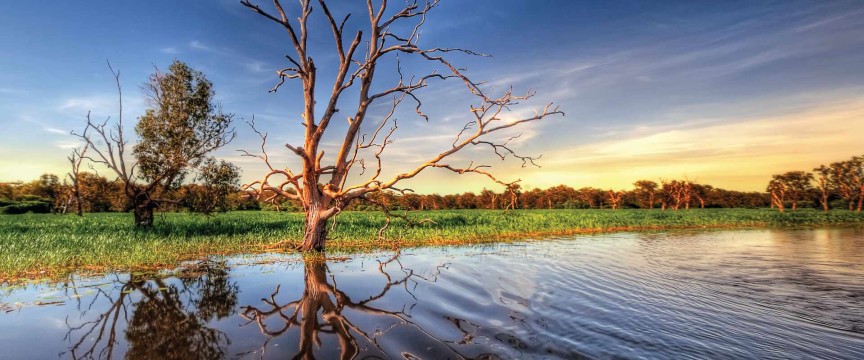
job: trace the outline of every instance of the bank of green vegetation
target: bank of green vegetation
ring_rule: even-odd
[[[113,213],[88,214],[84,217],[44,214],[0,215],[0,279],[6,282],[21,278],[54,277],[73,271],[131,270],[174,266],[180,261],[218,254],[255,253],[287,249],[302,236],[302,217],[300,213],[245,211],[210,216],[182,213],[163,213],[158,215],[155,227],[149,230],[133,229],[131,214]],[[515,211],[483,210],[416,211],[408,214],[417,222],[411,223],[394,218],[387,228],[383,238],[377,235],[385,220],[384,214],[369,212],[345,212],[339,216],[328,245],[328,254],[416,246],[470,244],[540,238],[558,235],[612,231],[632,231],[699,228],[808,227],[864,226],[864,213],[836,210],[827,213],[810,209],[782,213],[766,209],[697,209],[674,211],[624,209],[620,210],[519,210]]]

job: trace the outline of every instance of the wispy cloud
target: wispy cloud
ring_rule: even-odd
[[[59,140],[61,141],[56,141],[52,144],[56,147],[60,149],[69,150],[77,148],[82,145],[79,141],[71,140]]]
[[[59,111],[66,111],[83,112],[92,111],[96,113],[108,113],[116,104],[117,99],[116,95],[112,96],[106,95],[92,95],[90,96],[66,98],[59,107]]]
[[[23,95],[28,93],[28,91],[22,89],[6,88],[0,88],[0,94],[11,95]]]
[[[69,131],[67,131],[52,127],[50,127],[44,126],[46,127],[42,127],[42,130],[49,133],[64,135],[68,135],[69,133]]]
[[[165,48],[161,48],[159,51],[166,54],[178,54],[179,52],[176,48],[172,47],[163,47]]]
[[[246,62],[246,66],[250,71],[255,72],[260,72],[265,71],[264,66],[266,64],[260,61],[254,61],[254,60],[247,63]]]
[[[206,51],[213,51],[213,48],[204,44],[200,41],[196,40],[189,42],[188,46],[193,49],[197,50]]]

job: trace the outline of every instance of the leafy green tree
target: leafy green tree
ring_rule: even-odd
[[[110,68],[117,84],[119,100],[119,115],[116,123],[109,127],[107,122],[93,123],[88,112],[87,124],[83,133],[75,134],[89,145],[95,155],[88,157],[94,162],[105,165],[115,173],[123,186],[123,192],[128,200],[126,210],[133,210],[136,227],[151,227],[154,219],[154,210],[164,203],[178,203],[175,199],[162,198],[166,193],[180,185],[189,171],[201,165],[209,153],[229,143],[236,136],[231,126],[233,115],[223,113],[220,106],[214,102],[213,84],[202,73],[191,68],[183,62],[175,60],[170,66],[168,73],[156,71],[144,86],[149,102],[148,108],[135,127],[139,140],[133,148],[134,164],[127,164],[125,154],[128,142],[123,133],[122,91],[120,86],[119,73]]]

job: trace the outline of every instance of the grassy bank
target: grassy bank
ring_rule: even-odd
[[[174,266],[178,261],[197,258],[209,254],[231,254],[270,251],[274,243],[296,241],[302,234],[301,214],[266,212],[235,212],[211,217],[188,214],[159,214],[155,228],[147,231],[133,230],[131,214],[89,214],[83,217],[42,214],[0,215],[0,281],[8,281],[23,277],[42,277],[57,276],[72,270],[85,270],[135,269]],[[782,213],[770,210],[722,209],[681,211],[639,210],[539,210],[499,211],[473,210],[413,212],[411,218],[433,220],[421,225],[411,226],[395,218],[386,233],[387,240],[378,240],[377,233],[384,221],[382,213],[350,212],[341,214],[327,247],[329,252],[351,252],[394,247],[477,243],[567,234],[607,231],[689,228],[712,228],[830,226],[864,226],[864,215],[846,211],[821,212],[812,210]]]

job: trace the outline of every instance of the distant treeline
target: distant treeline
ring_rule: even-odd
[[[30,182],[0,183],[0,214],[17,214],[29,212],[40,213],[54,212],[59,213],[74,213],[77,206],[77,198],[74,194],[74,187],[65,181],[61,182],[57,176],[52,174],[45,174]],[[185,211],[207,213],[246,209],[260,209],[258,202],[246,196],[234,186],[230,190],[199,184],[182,184],[161,194],[163,202],[160,206],[160,211]],[[104,177],[82,172],[78,177],[81,206],[84,212],[123,212],[131,208],[130,200],[126,193],[122,182],[109,180]]]
[[[827,165],[820,165],[811,172],[803,171],[791,171],[781,174],[773,175],[766,189],[771,194],[771,206],[782,212],[787,208],[794,210],[800,206],[817,206],[826,211],[835,208],[845,208],[861,212],[864,205],[864,155],[853,157],[844,161],[834,162]]]
[[[375,210],[383,206],[391,210],[495,209],[534,209],[647,208],[681,209],[693,207],[730,208],[751,208],[768,207],[772,201],[768,193],[731,191],[681,180],[655,182],[647,180],[635,182],[635,189],[628,191],[614,191],[588,187],[577,189],[564,185],[560,185],[544,189],[523,190],[517,185],[499,192],[485,189],[478,193],[470,192],[446,195],[385,192],[370,198],[371,201],[354,204],[348,210]],[[73,212],[74,197],[71,186],[60,182],[57,176],[46,173],[37,180],[25,183],[0,183],[0,213],[51,212]],[[79,182],[82,207],[85,212],[119,212],[129,208],[122,184],[90,173],[81,173]],[[299,203],[286,199],[260,202],[237,188],[227,194],[221,206],[213,211],[246,210],[256,210],[299,211]],[[173,200],[162,205],[159,211],[184,211],[199,212],[201,194],[206,192],[199,184],[184,184],[165,193],[162,198]]]
[[[384,207],[391,210],[500,209],[586,209],[653,208],[673,210],[695,208],[776,208],[780,210],[806,208],[862,210],[864,206],[864,156],[856,156],[848,160],[822,165],[812,172],[792,171],[772,176],[765,192],[746,192],[727,190],[683,179],[671,180],[638,180],[630,190],[601,189],[592,187],[576,188],[560,185],[544,189],[522,189],[518,184],[499,192],[484,189],[478,193],[470,192],[446,195],[387,192],[375,194],[367,201],[354,204],[345,210],[376,210]],[[237,188],[215,190],[199,184],[183,184],[165,192],[159,211],[216,212],[234,210],[257,210],[300,211],[299,203],[292,200],[264,195],[270,201],[260,201]],[[39,179],[25,183],[0,183],[0,213],[11,214],[22,213],[73,212],[72,207],[77,205],[72,187],[53,174],[44,174]],[[79,185],[82,207],[85,212],[119,212],[130,208],[121,183],[90,173],[80,173]]]

